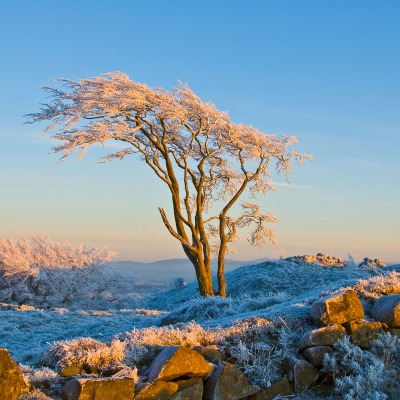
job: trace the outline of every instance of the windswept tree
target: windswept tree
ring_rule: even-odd
[[[56,88],[45,87],[50,99],[38,113],[29,114],[29,123],[40,121],[50,121],[46,131],[58,129],[52,137],[62,143],[53,151],[62,153],[61,161],[76,150],[80,152],[78,159],[82,158],[93,144],[106,142],[111,139],[125,143],[127,147],[120,151],[104,156],[99,162],[123,158],[128,155],[137,154],[167,186],[171,195],[173,215],[170,219],[163,208],[158,208],[164,224],[172,236],[179,241],[186,255],[194,266],[201,296],[226,295],[224,268],[225,256],[237,239],[239,229],[246,228],[251,245],[261,245],[268,241],[273,241],[275,232],[268,224],[276,221],[276,217],[268,213],[263,213],[255,202],[239,201],[247,190],[248,198],[255,198],[258,193],[264,195],[271,190],[275,190],[271,169],[288,177],[292,172],[293,163],[300,163],[306,155],[297,153],[292,147],[297,138],[265,134],[250,126],[233,123],[226,112],[219,111],[213,104],[202,102],[187,85],[181,84],[172,91],[150,88],[143,84],[131,80],[123,73],[115,72],[88,79],[79,80],[57,79],[61,84]],[[214,291],[210,264],[214,254],[218,260],[218,288]]]

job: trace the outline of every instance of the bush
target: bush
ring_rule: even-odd
[[[357,346],[352,344],[347,336],[340,340],[334,347],[334,352],[330,355],[325,355],[324,362],[324,371],[332,374],[335,381],[335,391],[341,395],[346,400],[385,400],[399,398],[400,394],[396,382],[399,376],[400,344],[398,338],[386,333],[379,336],[373,343],[371,351],[363,350]]]
[[[83,245],[74,246],[66,241],[60,242],[51,241],[46,235],[35,235],[30,242],[21,237],[16,241],[0,237],[0,302],[16,302],[20,304],[30,304],[40,307],[78,306],[89,302],[111,300],[112,296],[109,292],[109,288],[115,286],[118,279],[117,274],[108,267],[101,264],[111,260],[114,253],[105,248],[96,248]],[[123,280],[119,278],[119,285],[127,285]]]
[[[252,383],[264,387],[270,387],[272,382],[280,378],[278,365],[283,359],[283,352],[279,350],[275,347],[263,342],[244,343],[240,341],[237,345],[230,348],[230,352],[232,356]]]

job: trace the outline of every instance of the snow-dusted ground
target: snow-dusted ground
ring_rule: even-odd
[[[242,267],[227,274],[228,298],[198,298],[197,284],[191,283],[180,289],[173,289],[153,294],[140,301],[140,308],[125,309],[93,310],[70,310],[63,308],[46,310],[27,306],[0,305],[0,346],[7,348],[15,359],[24,364],[34,365],[38,363],[41,355],[54,341],[68,340],[84,337],[90,337],[103,342],[109,342],[117,335],[148,327],[161,327],[194,321],[203,328],[216,330],[229,327],[239,320],[245,320],[255,316],[289,324],[296,321],[308,319],[310,305],[320,296],[345,287],[354,286],[357,281],[375,276],[376,283],[372,282],[372,292],[379,283],[379,275],[376,270],[361,269],[354,267],[336,268],[291,261],[269,261],[254,265]],[[400,274],[394,273],[391,278],[381,278],[399,281]]]
[[[7,348],[14,359],[25,364],[37,363],[46,346],[56,341],[73,339],[81,337],[91,337],[97,340],[106,342],[111,340],[116,334],[147,326],[151,326],[158,323],[159,319],[157,316],[160,312],[137,309],[133,310],[87,311],[70,311],[65,309],[43,310],[26,307],[11,308],[3,305],[0,309],[0,335],[1,339],[0,346]]]

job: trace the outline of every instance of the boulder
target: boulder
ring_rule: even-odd
[[[274,383],[268,388],[262,390],[257,393],[246,398],[248,400],[273,400],[279,397],[284,396],[291,396],[293,393],[291,387],[287,378],[282,378],[282,379]]]
[[[301,355],[297,357],[291,355],[286,357],[284,361],[286,374],[289,381],[292,382],[296,392],[301,392],[313,385],[320,375],[319,371]]]
[[[227,362],[222,362],[215,367],[211,375],[204,383],[204,389],[203,400],[238,400],[256,393],[260,390],[250,383],[241,370],[236,366]]]
[[[150,382],[158,380],[166,381],[175,380],[178,378],[206,377],[212,370],[212,365],[207,362],[199,353],[187,347],[179,346],[168,346],[154,359],[149,368],[148,377],[148,381]]]
[[[330,346],[317,346],[313,347],[310,347],[305,350],[304,349],[303,355],[306,359],[308,361],[315,367],[319,369],[322,367],[323,361],[325,354],[330,354],[334,351],[333,350]]]
[[[311,307],[311,315],[317,323],[322,326],[326,325],[341,324],[348,322],[348,321],[360,319],[364,317],[364,313],[361,302],[355,290],[349,289],[321,299],[315,302]]]
[[[200,378],[193,378],[188,380],[177,381],[178,386],[178,390],[175,395],[170,400],[202,400],[203,396],[203,380]]]
[[[106,378],[94,379],[75,379],[71,380],[64,386],[60,392],[61,400],[132,400],[134,396],[134,380],[130,378]]]
[[[300,350],[304,350],[310,347],[319,346],[330,346],[336,343],[339,339],[343,338],[346,334],[346,329],[340,325],[337,324],[329,326],[320,328],[309,331],[304,334],[299,343]]]
[[[319,372],[313,365],[308,362],[304,360],[298,360],[293,366],[293,376],[295,391],[298,392],[302,392],[312,386],[319,377]]]
[[[390,328],[400,328],[400,294],[394,294],[392,295],[386,295],[381,297],[376,301],[371,310],[371,316],[376,320],[385,324]]]
[[[194,378],[190,379],[171,382],[161,381],[161,380],[152,382],[148,384],[139,386],[134,400],[155,400],[153,399],[162,400],[202,400],[203,390],[203,382],[201,378]]]
[[[215,363],[215,364],[221,361],[225,361],[227,360],[227,356],[220,351],[217,346],[213,345],[210,345],[206,346],[198,346],[193,349],[196,351],[205,358],[208,362]]]
[[[16,400],[23,394],[28,390],[27,385],[24,380],[23,375],[15,361],[11,357],[6,349],[0,347],[0,399],[9,400]]]
[[[381,322],[375,321],[355,320],[357,321],[351,321],[345,324],[347,332],[351,337],[352,343],[362,348],[368,349],[371,347],[372,343],[377,337],[380,334],[384,332],[382,326]]]
[[[155,381],[140,388],[135,396],[135,400],[155,400],[153,399],[162,400],[171,400],[178,390],[179,386],[177,382]]]

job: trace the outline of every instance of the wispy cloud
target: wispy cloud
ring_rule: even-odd
[[[271,185],[277,187],[281,187],[288,188],[296,190],[301,190],[308,189],[312,186],[306,185],[298,185],[285,182],[271,182]]]
[[[391,162],[381,162],[374,160],[369,159],[353,158],[344,158],[344,160],[352,164],[353,164],[366,168],[373,169],[377,170],[375,169],[390,171],[400,171],[400,164],[398,165],[394,165],[392,160],[388,160]]]

